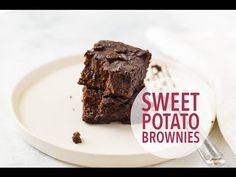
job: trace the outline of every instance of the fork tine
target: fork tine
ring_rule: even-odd
[[[161,71],[160,67],[156,65],[152,65],[154,66],[151,66],[151,75],[150,80],[153,81],[157,80],[162,78]],[[159,90],[160,91],[164,90],[162,89],[164,88],[156,85],[155,84],[155,88]]]
[[[152,66],[151,69],[152,74],[153,78],[157,77],[155,78],[160,78],[159,73],[160,75],[160,71],[154,66]]]
[[[172,77],[169,70],[167,66],[164,65],[163,68],[165,71],[165,76],[168,77],[171,83],[171,88],[176,88],[176,85],[172,78]]]

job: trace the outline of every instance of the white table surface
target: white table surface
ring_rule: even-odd
[[[186,17],[186,14],[193,14],[193,12],[146,11],[86,11],[11,11],[4,13],[0,11],[0,140],[0,166],[25,166],[62,167],[71,165],[54,159],[42,153],[23,141],[16,123],[9,110],[9,102],[10,90],[20,77],[35,67],[48,61],[64,56],[82,53],[91,47],[93,43],[101,39],[106,39],[117,40],[152,50],[155,56],[156,51],[154,46],[148,42],[145,33],[148,28],[154,26],[160,26],[165,29],[170,29],[181,33],[186,30],[186,26],[191,25],[191,21],[183,21],[187,23],[178,23]],[[236,166],[236,158],[225,141],[220,132],[216,124],[210,136],[224,154],[227,162],[225,166]],[[157,167],[173,167],[177,166],[184,167],[197,167],[206,165],[199,156],[198,152],[195,152],[184,158],[174,160],[157,165]],[[219,17],[227,22],[227,20],[231,20],[236,17],[236,13],[228,12],[223,16],[215,10],[215,18]],[[192,23],[197,23],[197,16]],[[203,14],[200,12],[194,12],[194,13]],[[200,14],[199,19],[203,18]]]

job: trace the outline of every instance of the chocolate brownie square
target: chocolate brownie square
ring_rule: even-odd
[[[83,120],[89,123],[108,123],[114,121],[120,121],[124,123],[129,123],[131,109],[133,101],[138,93],[144,86],[144,80],[151,57],[151,53],[147,51],[119,42],[109,41],[100,41],[94,45],[93,49],[89,50],[85,53],[85,67],[81,74],[81,77],[78,83],[85,86],[83,96],[84,109],[83,110]]]

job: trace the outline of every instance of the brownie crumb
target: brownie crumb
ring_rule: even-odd
[[[156,65],[152,65],[151,68],[154,69],[155,69],[159,72],[163,71],[162,70],[161,66],[154,64]]]
[[[74,132],[72,138],[72,139],[75,144],[82,143],[82,140],[80,136],[80,134],[77,130],[77,132]]]

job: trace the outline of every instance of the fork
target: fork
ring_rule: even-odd
[[[201,157],[207,165],[212,166],[223,166],[225,163],[225,159],[223,154],[216,146],[212,141],[209,136],[206,136],[201,130],[200,134],[201,138],[206,137],[202,145],[197,148],[198,151]],[[165,86],[172,88],[176,88],[176,85],[173,80],[170,72],[167,66],[164,65],[162,66],[155,65],[151,67],[152,76],[151,74],[151,77],[153,78],[149,78],[149,81],[152,80],[163,78],[168,78],[168,81]]]

